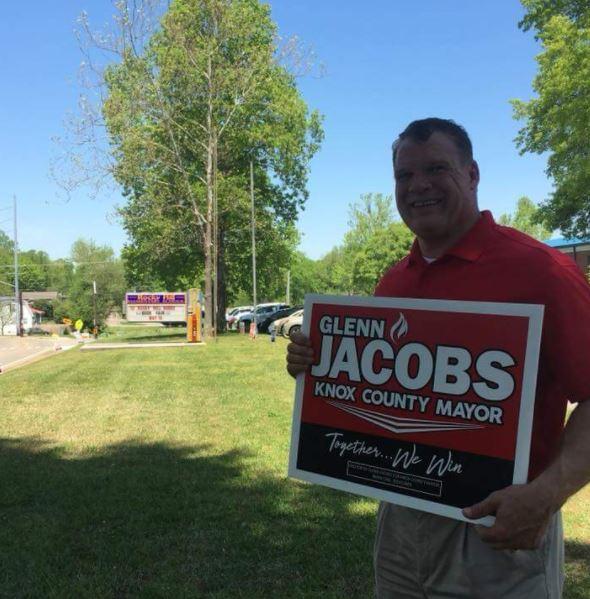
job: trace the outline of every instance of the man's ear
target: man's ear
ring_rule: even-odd
[[[480,177],[479,167],[476,161],[474,159],[469,167],[470,187],[471,190],[476,191],[479,183]]]

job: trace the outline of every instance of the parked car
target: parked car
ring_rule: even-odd
[[[275,312],[269,316],[258,325],[258,333],[268,333],[271,331],[269,329],[272,323],[280,319],[286,318],[298,310],[302,309],[302,306],[298,306],[288,307]],[[276,330],[276,324],[275,326],[275,332]]]
[[[291,333],[301,330],[303,318],[303,308],[290,316],[282,326],[282,335],[286,337],[290,337]]]
[[[280,318],[272,322],[269,326],[269,334],[271,331],[271,329],[274,329],[276,337],[282,334],[283,325],[285,324],[290,317],[291,316],[285,316],[287,317]]]
[[[258,326],[267,318],[279,310],[290,307],[286,304],[273,302],[274,303],[268,303],[258,304],[256,307],[255,314],[251,311],[242,313],[237,320],[238,328],[243,321],[246,330],[249,330],[250,324],[254,321],[254,317]]]
[[[226,321],[228,329],[236,328],[239,317],[243,314],[252,312],[253,306],[240,306],[230,309],[226,314]]]
[[[226,309],[226,320],[238,313],[240,311],[245,311],[249,310],[250,311],[252,310],[252,306],[237,306],[235,307],[230,307]]]

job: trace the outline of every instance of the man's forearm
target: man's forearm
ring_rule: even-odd
[[[587,484],[590,480],[590,400],[577,405],[570,417],[563,432],[560,446],[557,456],[546,470],[536,479],[530,485],[539,489],[540,493],[549,498],[552,505],[553,511],[557,511],[569,498]]]

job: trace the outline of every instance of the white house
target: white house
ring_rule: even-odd
[[[0,297],[0,335],[16,335],[16,304],[14,298],[10,297]],[[30,332],[34,325],[38,323],[40,315],[38,310],[33,309],[26,300],[22,300],[22,325],[25,333]]]

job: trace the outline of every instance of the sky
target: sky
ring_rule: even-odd
[[[531,32],[523,33],[517,25],[524,12],[518,0],[420,0],[371,0],[362,8],[353,0],[270,0],[272,14],[282,37],[297,35],[324,66],[324,75],[311,74],[298,80],[299,89],[310,107],[324,114],[325,141],[310,165],[309,198],[298,224],[302,239],[300,249],[315,260],[340,243],[347,229],[349,206],[367,192],[392,194],[391,143],[411,120],[432,116],[451,118],[465,126],[471,137],[481,173],[479,193],[480,208],[491,210],[495,216],[514,211],[517,199],[524,194],[537,203],[548,197],[552,187],[545,174],[545,157],[532,155],[520,156],[514,141],[521,124],[513,119],[510,98],[531,99],[539,46]],[[108,22],[113,12],[110,0],[30,0],[25,3],[9,2],[4,6],[0,30],[0,228],[12,237],[12,198],[17,197],[19,246],[22,250],[43,249],[54,259],[68,256],[73,242],[81,237],[112,246],[117,252],[127,240],[114,208],[125,201],[115,189],[94,199],[88,189],[81,189],[68,197],[50,174],[52,164],[62,151],[55,139],[63,136],[66,117],[75,111],[81,89],[76,77],[82,57],[74,33],[77,17],[84,10],[96,26]]]

